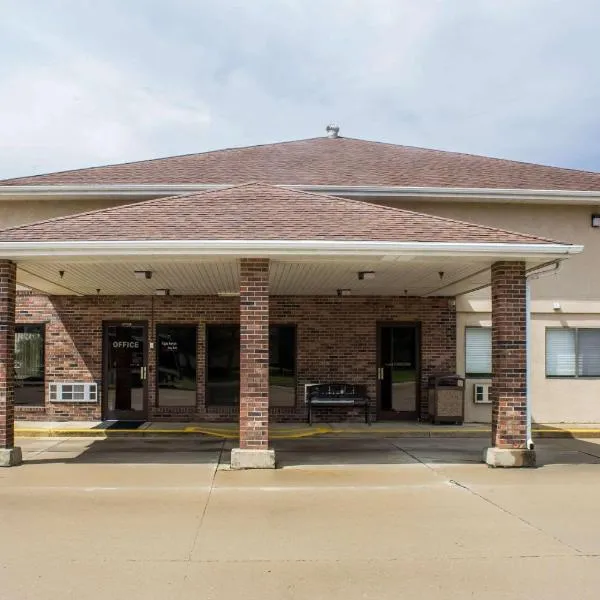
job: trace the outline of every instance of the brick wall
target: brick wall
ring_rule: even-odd
[[[526,429],[526,291],[525,262],[496,262],[492,267],[492,369],[493,373],[491,390],[492,402],[492,445],[501,448],[525,448],[527,440]]]
[[[268,445],[269,397],[269,259],[242,259],[240,263],[240,438],[240,447],[250,449],[266,449]]]
[[[376,416],[377,322],[421,322],[421,412],[426,413],[426,385],[428,374],[456,370],[456,318],[447,298],[377,297],[284,297],[272,296],[269,305],[269,321],[274,324],[295,324],[297,328],[297,401],[295,407],[270,407],[270,421],[302,421],[306,415],[303,399],[305,383],[333,380],[367,384],[372,401],[371,412]],[[49,297],[23,294],[17,297],[17,323],[46,323],[46,381],[102,381],[102,321],[145,321],[149,323],[198,324],[197,369],[198,386],[196,407],[172,408],[157,407],[154,386],[150,384],[148,397],[150,417],[157,420],[187,421],[208,420],[237,420],[237,408],[205,406],[205,324],[240,324],[239,299],[213,296],[119,297]],[[18,418],[46,420],[99,419],[101,415],[100,404],[48,404],[44,407],[16,407]],[[360,409],[319,410],[316,416],[322,420],[341,419],[363,419]],[[148,364],[149,380],[153,381],[156,372],[155,353],[150,351]],[[148,341],[155,341],[155,325],[148,328]]]
[[[12,448],[14,444],[14,413],[13,409],[14,391],[14,341],[15,332],[14,328],[16,285],[16,267],[14,263],[1,259],[0,264],[0,448]]]

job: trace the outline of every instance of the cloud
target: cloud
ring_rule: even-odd
[[[141,0],[92,2],[81,0],[24,0],[6,4],[0,32],[0,178],[225,147],[322,135],[327,121],[339,121],[344,135],[600,170],[600,153],[597,149],[599,71],[595,65],[600,48],[598,30],[600,9],[593,0],[462,0],[370,0],[257,0],[250,2],[223,0]]]
[[[2,137],[1,159],[4,168],[30,172],[54,170],[101,162],[124,161],[135,156],[145,157],[162,151],[168,139],[204,130],[210,122],[210,111],[197,99],[193,99],[175,90],[169,94],[153,88],[132,70],[92,54],[87,54],[75,45],[46,34],[36,37],[36,41],[52,59],[48,64],[30,64],[23,68],[10,69],[2,78],[2,98],[0,102],[0,130]],[[176,152],[176,144],[170,148]]]

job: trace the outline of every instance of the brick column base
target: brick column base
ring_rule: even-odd
[[[535,452],[527,448],[527,397],[526,318],[526,271],[524,262],[501,261],[493,264],[491,272],[492,288],[492,370],[493,374],[491,390],[492,402],[492,447],[486,450],[484,461],[491,466],[506,467],[524,467],[535,466]]]
[[[240,447],[232,450],[230,467],[239,469],[248,468],[274,468],[275,464],[274,450],[268,448],[269,392],[269,259],[241,259],[240,264],[240,414],[239,418],[240,436]]]
[[[15,326],[16,280],[16,265],[10,261],[0,259],[0,467],[9,467],[22,463],[21,450],[14,447],[14,360]]]

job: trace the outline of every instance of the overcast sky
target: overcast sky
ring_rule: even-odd
[[[327,122],[338,122],[344,136],[475,153],[600,171],[600,3],[596,0],[0,0],[0,178],[117,162],[323,135]]]

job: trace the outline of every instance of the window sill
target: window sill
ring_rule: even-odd
[[[65,404],[73,404],[77,405],[84,404],[97,404],[100,402],[97,400],[89,400],[69,399],[65,400],[61,399],[53,399],[48,402],[51,404],[56,404],[60,405]]]

